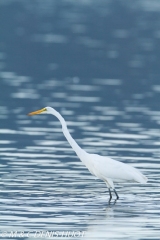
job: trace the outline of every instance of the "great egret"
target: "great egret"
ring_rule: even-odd
[[[62,126],[62,130],[64,135],[68,141],[72,148],[83,163],[88,169],[90,173],[94,175],[105,182],[108,188],[110,197],[109,199],[109,203],[111,202],[112,196],[111,189],[113,190],[116,196],[116,200],[120,198],[119,197],[115,189],[114,185],[113,180],[116,182],[136,182],[141,183],[143,184],[147,182],[147,178],[138,170],[135,168],[131,166],[115,160],[108,157],[102,156],[95,154],[90,154],[88,153],[80,147],[72,137],[69,132],[65,121],[63,117],[54,109],[50,107],[46,107],[39,110],[30,113],[27,115],[31,116],[36,114],[40,114],[44,113],[51,114],[57,117],[59,120]]]

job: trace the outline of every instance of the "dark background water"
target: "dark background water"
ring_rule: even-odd
[[[0,144],[1,189],[0,208],[0,235],[2,239],[8,239],[10,231],[32,231],[86,231],[84,239],[159,239],[160,221],[159,189],[160,179],[159,163],[160,151],[159,131],[160,117],[159,109],[160,79],[160,3],[156,0],[127,1],[123,0],[76,1],[66,0],[36,0],[28,1],[0,0]],[[62,134],[60,125],[53,116],[36,116],[30,119],[26,113],[46,106],[55,107],[66,119],[70,132],[80,145],[87,151],[109,156],[139,168],[149,179],[148,185],[127,184],[115,186],[121,198],[115,205],[107,206],[108,194],[104,183],[94,179],[75,155]],[[18,239],[35,239],[34,236],[23,236]],[[40,239],[47,239],[44,235]],[[1,235],[6,231],[6,236]]]

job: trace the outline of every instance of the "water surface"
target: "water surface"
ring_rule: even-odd
[[[98,6],[95,2],[90,9],[89,1],[66,6],[66,1],[60,1],[62,5],[55,4],[56,11],[53,16],[48,5],[38,4],[37,12],[32,13],[34,6],[28,3],[13,5],[7,0],[7,4],[1,4],[1,10],[6,14],[0,16],[6,25],[3,30],[0,59],[1,65],[0,81],[1,87],[0,126],[0,167],[1,171],[0,186],[1,193],[0,204],[0,238],[9,240],[11,231],[25,232],[11,239],[56,239],[44,234],[58,231],[62,233],[67,231],[85,233],[78,236],[69,236],[68,239],[159,239],[160,221],[159,187],[160,181],[159,161],[160,155],[159,126],[160,122],[159,103],[160,84],[159,79],[159,67],[156,63],[158,48],[156,52],[154,47],[158,37],[158,24],[142,0],[141,8],[135,7],[123,4],[118,7],[113,4],[107,5],[108,10],[107,14],[103,9],[104,4],[101,0]],[[28,112],[39,109],[46,106],[50,106],[56,108],[66,120],[70,133],[82,148],[89,152],[111,157],[140,169],[148,178],[148,184],[114,184],[120,197],[119,201],[108,204],[109,195],[105,183],[91,175],[76,156],[63,135],[60,124],[54,116],[48,115],[27,116]],[[126,21],[118,21],[122,15]],[[137,32],[137,37],[133,38],[133,33]],[[143,17],[139,17],[139,8]],[[109,21],[110,25],[104,24]],[[108,29],[107,35],[104,30]],[[97,22],[92,21],[97,18]],[[91,27],[90,22],[94,22]]]

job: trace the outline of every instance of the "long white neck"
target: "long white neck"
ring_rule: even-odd
[[[59,120],[62,126],[62,130],[64,134],[64,135],[68,141],[72,148],[76,153],[79,157],[85,152],[76,142],[72,137],[69,132],[65,121],[63,117],[54,109],[52,109],[52,114],[56,116]]]

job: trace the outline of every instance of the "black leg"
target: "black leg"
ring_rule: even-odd
[[[115,194],[117,198],[116,200],[120,199],[119,198],[119,197],[115,189],[114,190]]]
[[[112,197],[112,196],[110,188],[108,189],[109,191],[109,196],[110,194],[109,202],[110,204]]]

